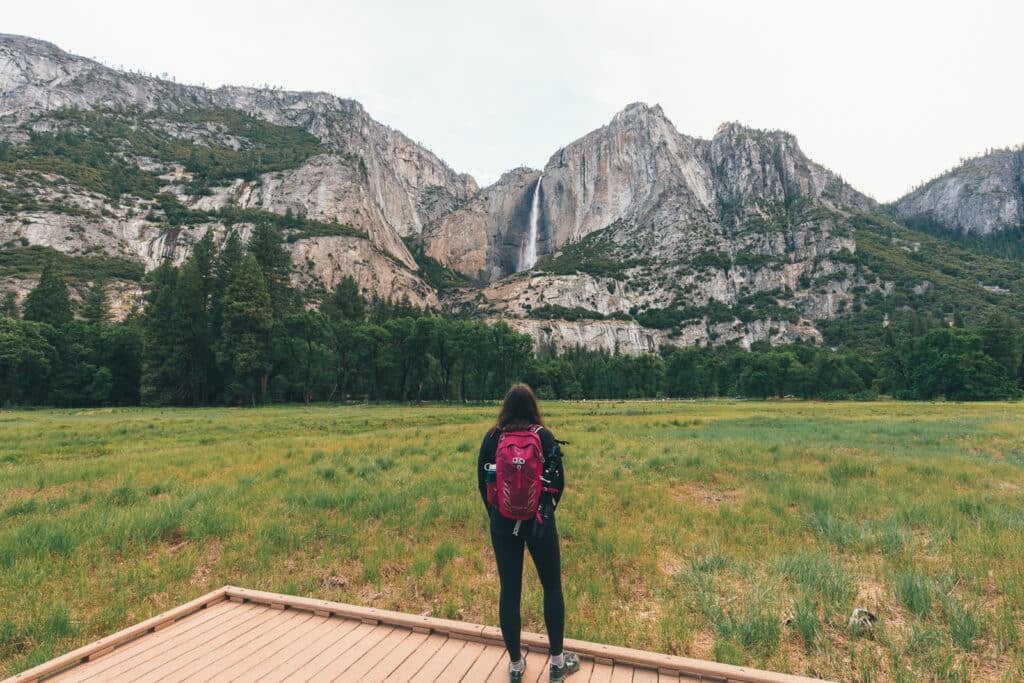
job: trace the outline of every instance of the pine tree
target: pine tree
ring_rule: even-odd
[[[328,299],[324,301],[320,308],[321,312],[334,321],[346,320],[356,322],[361,322],[365,319],[367,306],[366,301],[360,292],[358,285],[352,276],[346,274],[336,286]]]
[[[101,280],[97,280],[93,285],[83,302],[82,316],[86,321],[94,323],[104,323],[109,321],[109,307],[105,281]]]
[[[215,261],[217,254],[216,246],[213,241],[212,231],[208,230],[204,235],[195,245],[189,258],[195,265],[201,286],[200,290],[204,300],[208,299],[214,291],[215,279]]]
[[[2,303],[0,303],[0,317],[5,317],[15,319],[19,318],[19,314],[15,292],[9,291],[4,296]]]
[[[221,301],[225,292],[233,281],[244,256],[244,249],[238,233],[233,230],[226,239],[219,254],[211,287],[212,299],[211,304],[212,318],[211,323],[219,335],[221,315]]]
[[[210,378],[213,366],[208,298],[204,291],[206,283],[200,270],[199,259],[194,253],[184,265],[178,274],[178,279],[174,302],[174,331],[180,347],[179,354],[183,384],[183,402],[201,406],[207,402]]]
[[[176,320],[178,272],[174,267],[166,262],[149,274],[149,290],[146,296],[146,306],[141,323],[142,342],[140,391],[142,403],[150,405],[172,404],[180,401],[182,383],[181,352]]]
[[[248,250],[255,258],[263,277],[272,302],[274,316],[279,319],[295,305],[294,293],[289,286],[291,267],[290,253],[283,248],[283,240],[281,234],[274,224],[268,221],[257,222],[248,244]]]
[[[54,263],[50,261],[44,266],[37,286],[30,292],[25,301],[24,308],[24,320],[47,323],[56,327],[69,322],[72,318],[72,310],[66,286],[63,279],[55,273]]]
[[[267,388],[270,360],[270,334],[274,320],[270,295],[255,255],[249,254],[242,262],[234,280],[225,292],[221,349],[220,358],[230,370],[239,393],[246,393],[253,405],[263,401]]]
[[[1021,353],[1020,340],[1020,328],[1014,319],[1002,312],[994,312],[987,317],[979,330],[982,338],[984,352],[1005,368],[1008,376],[1013,377],[1017,374],[1019,357]]]

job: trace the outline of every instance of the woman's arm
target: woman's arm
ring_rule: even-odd
[[[491,430],[485,435],[481,445],[478,457],[477,469],[478,473],[478,487],[483,503],[487,508],[486,483],[486,476],[485,465],[494,463],[497,443],[497,435],[496,430]]]

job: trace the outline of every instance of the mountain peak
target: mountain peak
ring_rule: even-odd
[[[33,50],[38,51],[43,50],[65,54],[59,47],[52,43],[31,37],[13,34],[0,33],[0,46],[9,46],[24,50]]]
[[[642,102],[634,102],[627,105],[612,117],[612,123],[619,123],[627,121],[651,118],[666,119],[663,109],[658,103],[652,106]]]
[[[794,145],[798,145],[796,137],[787,131],[776,129],[760,129],[749,126],[737,121],[728,121],[719,125],[715,132],[714,136],[714,140],[723,139],[758,138],[771,138],[777,140],[783,140]]]

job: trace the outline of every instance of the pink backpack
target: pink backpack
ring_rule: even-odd
[[[499,436],[496,452],[496,484],[495,491],[496,503],[500,513],[507,518],[519,520],[530,520],[536,516],[543,487],[541,477],[544,463],[540,438],[538,433],[541,427],[534,425],[529,430],[502,432]]]

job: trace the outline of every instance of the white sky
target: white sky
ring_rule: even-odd
[[[554,151],[602,124],[630,101],[659,102],[680,132],[708,139],[723,120],[793,132],[809,156],[841,175],[855,187],[887,202],[915,185],[986,149],[1024,143],[1024,54],[1019,30],[1024,24],[1024,3],[1018,0],[814,1],[525,0],[287,1],[244,0],[102,1],[3,1],[0,31],[45,39],[70,52],[190,83],[260,85],[266,83],[296,90],[322,90],[359,100],[373,117],[423,143],[457,170],[471,173],[484,186],[515,165],[542,167]]]

